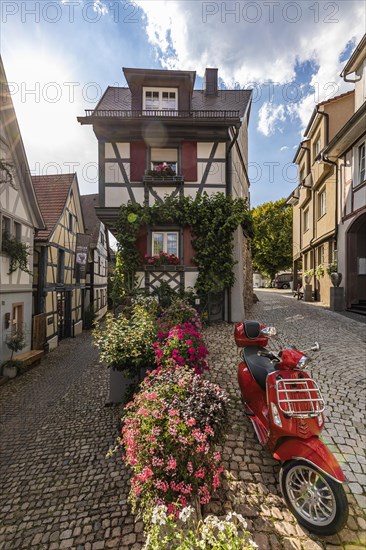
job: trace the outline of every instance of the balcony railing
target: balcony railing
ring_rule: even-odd
[[[136,118],[153,117],[176,118],[205,119],[238,119],[240,116],[240,110],[159,110],[99,110],[85,110],[86,117],[101,118]]]

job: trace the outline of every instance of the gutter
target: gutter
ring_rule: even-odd
[[[316,112],[320,115],[325,117],[325,147],[327,147],[329,143],[329,114],[324,111],[320,111],[319,108],[319,106],[316,107]]]

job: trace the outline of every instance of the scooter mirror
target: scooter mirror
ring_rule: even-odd
[[[315,342],[314,346],[311,347],[311,351],[319,351],[320,349],[320,344],[317,342]]]
[[[275,336],[277,333],[276,327],[270,326],[268,327],[263,328],[261,332],[263,336],[269,338]]]

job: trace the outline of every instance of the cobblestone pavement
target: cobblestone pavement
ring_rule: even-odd
[[[91,347],[90,333],[64,342],[34,369],[0,387],[1,490],[0,495],[0,550],[26,549],[53,550],[63,549],[92,550],[115,548],[122,550],[140,550],[142,545],[142,522],[134,522],[127,505],[129,474],[117,454],[111,459],[105,459],[106,452],[115,442],[121,410],[117,407],[105,407],[108,391],[108,371],[97,363],[97,351]],[[365,508],[366,464],[365,455],[365,341],[364,326],[354,321],[295,300],[291,297],[271,292],[257,291],[260,302],[254,306],[251,317],[276,326],[281,334],[273,343],[274,347],[291,344],[305,347],[316,339],[324,345],[312,364],[311,372],[319,382],[327,403],[326,439],[338,454],[349,480],[351,513],[347,528],[338,536],[322,541],[310,537],[295,521],[280,496],[278,484],[278,465],[257,441],[250,423],[243,414],[236,378],[236,367],[239,360],[233,339],[233,325],[222,324],[208,327],[204,333],[210,350],[211,369],[209,375],[228,391],[232,400],[231,425],[224,451],[226,478],[217,497],[205,510],[221,514],[232,509],[244,514],[260,550],[365,549],[366,523],[360,507]]]
[[[207,509],[220,514],[226,509],[232,509],[242,513],[248,520],[249,528],[261,550],[292,549],[296,550],[331,549],[361,550],[366,547],[366,524],[364,512],[366,507],[365,412],[366,337],[364,325],[329,311],[298,301],[291,296],[280,293],[256,290],[259,300],[248,317],[277,327],[279,334],[268,347],[276,349],[292,345],[305,349],[316,341],[321,342],[322,350],[313,356],[309,372],[318,382],[326,402],[324,439],[338,458],[349,481],[348,495],[350,506],[350,515],[347,526],[339,535],[320,540],[312,536],[299,526],[287,509],[281,496],[278,481],[279,465],[258,442],[250,422],[243,413],[236,377],[236,367],[240,359],[233,343],[233,326],[223,324],[218,327],[209,327],[205,333],[209,344],[211,368],[210,376],[229,392],[233,403],[231,428],[224,451],[225,464],[228,474],[219,498],[208,505]]]

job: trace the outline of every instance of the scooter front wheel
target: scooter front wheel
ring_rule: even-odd
[[[288,507],[300,524],[310,531],[320,536],[327,536],[335,534],[343,528],[348,518],[348,501],[342,485],[331,478],[306,461],[291,460],[283,466],[280,479],[281,489]]]

